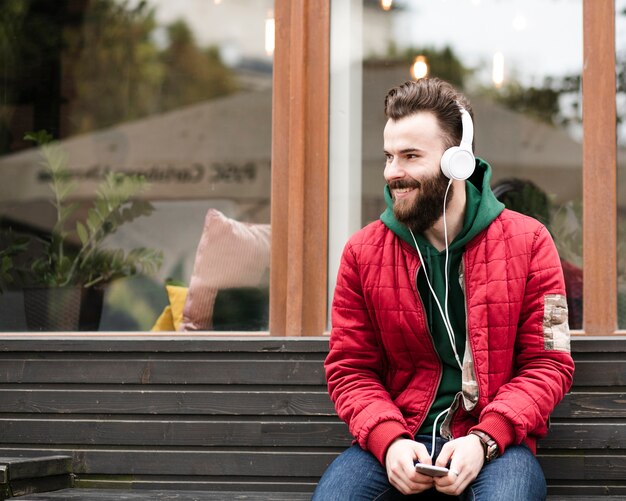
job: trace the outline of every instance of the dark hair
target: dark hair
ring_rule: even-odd
[[[435,116],[444,135],[444,144],[446,148],[458,145],[462,137],[462,124],[459,106],[461,106],[473,117],[472,107],[467,98],[459,92],[450,84],[438,78],[425,78],[415,81],[408,81],[389,90],[385,98],[385,114],[388,119],[398,120],[422,111],[432,112]]]

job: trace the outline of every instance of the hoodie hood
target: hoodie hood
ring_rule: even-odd
[[[476,167],[474,173],[466,182],[466,196],[467,200],[464,224],[462,229],[450,245],[449,250],[461,249],[473,238],[490,224],[504,209],[504,205],[496,199],[490,187],[492,173],[490,165],[480,158],[476,158]],[[380,217],[381,221],[400,238],[415,247],[414,241],[407,227],[396,219],[393,213],[393,201],[388,186],[384,187],[384,196],[387,207]],[[428,246],[432,247],[422,235],[415,235],[421,248]]]

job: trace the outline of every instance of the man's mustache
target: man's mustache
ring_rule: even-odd
[[[409,188],[420,189],[422,185],[420,181],[412,179],[414,180],[396,180],[388,182],[388,185],[391,190],[398,189],[404,189]]]

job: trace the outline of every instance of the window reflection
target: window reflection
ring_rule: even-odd
[[[564,262],[573,275],[570,296],[571,328],[582,328],[582,301],[578,298],[582,273],[582,228],[581,224],[582,170],[580,80],[582,65],[582,0],[568,1],[426,0],[394,1],[390,10],[385,10],[375,1],[352,2],[351,14],[335,10],[332,25],[343,26],[361,22],[363,37],[359,48],[349,48],[356,57],[360,57],[362,74],[362,101],[351,109],[352,114],[362,113],[362,133],[360,150],[362,170],[360,196],[361,226],[377,219],[383,210],[383,177],[382,132],[384,127],[383,100],[388,89],[418,75],[411,73],[418,56],[427,66],[428,75],[442,78],[459,87],[471,99],[476,117],[475,145],[477,154],[492,165],[494,173],[493,183],[514,179],[530,183],[543,191],[549,203],[548,225]],[[346,79],[338,67],[331,76],[331,92],[339,92]],[[340,247],[355,228],[351,228],[331,242],[331,248]],[[331,49],[340,61],[339,51],[348,49],[335,44]],[[333,147],[350,149],[351,144],[336,142]],[[350,191],[349,198],[354,199],[353,187],[336,188]],[[333,163],[331,154],[331,171],[343,167]],[[331,126],[331,144],[337,137]],[[331,236],[334,221],[331,213]]]
[[[165,283],[189,287],[198,257],[196,251],[211,252],[213,261],[223,263],[247,252],[259,252],[253,282],[247,269],[221,270],[229,276],[218,283],[211,309],[225,303],[233,313],[212,310],[211,323],[200,328],[219,328],[214,321],[220,318],[224,329],[259,330],[267,329],[267,240],[262,248],[229,247],[215,226],[212,246],[201,245],[208,212],[217,211],[228,224],[266,228],[269,222],[272,54],[272,0],[244,0],[217,2],[190,0],[100,0],[69,2],[50,0],[6,0],[2,2],[1,78],[2,112],[0,119],[0,228],[5,265],[0,273],[0,331],[41,330],[27,325],[23,289],[57,287],[51,296],[60,297],[59,286],[105,286],[99,330],[150,330],[167,304],[182,316],[181,305],[171,303]],[[108,220],[103,215],[105,203],[98,194],[107,182],[113,183],[108,198],[118,197],[128,178],[142,183]],[[110,267],[114,264],[123,269],[92,284],[76,271]],[[54,140],[50,143],[25,140],[26,134],[41,131]],[[98,231],[107,234],[96,250],[83,250]],[[153,256],[151,266],[139,266],[135,260],[141,251]],[[46,274],[30,266],[44,255]],[[36,309],[52,309],[48,299],[40,299]],[[53,194],[64,197],[63,204],[55,206]],[[54,157],[45,156],[48,147],[55,150]],[[229,299],[219,301],[222,289]],[[56,193],[49,186],[57,178]],[[249,316],[250,325],[238,321]],[[60,168],[55,178],[50,168]]]

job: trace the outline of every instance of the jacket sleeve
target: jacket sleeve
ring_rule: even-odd
[[[567,307],[563,275],[557,250],[547,230],[542,225],[533,235],[529,269],[515,341],[515,375],[509,382],[499,388],[494,398],[481,412],[479,423],[475,428],[486,432],[494,438],[502,451],[511,443],[520,444],[529,434],[539,439],[546,434],[549,415],[571,387],[575,365],[570,354],[570,339]]]
[[[332,309],[332,327],[330,339],[330,350],[325,362],[325,368],[329,392],[340,418],[345,421],[361,448],[368,450],[383,464],[386,451],[391,442],[402,435],[410,439],[412,436],[400,411],[393,402],[382,381],[385,363],[384,353],[377,340],[377,336],[362,291],[359,264],[353,248],[349,242],[343,253],[335,290]]]

